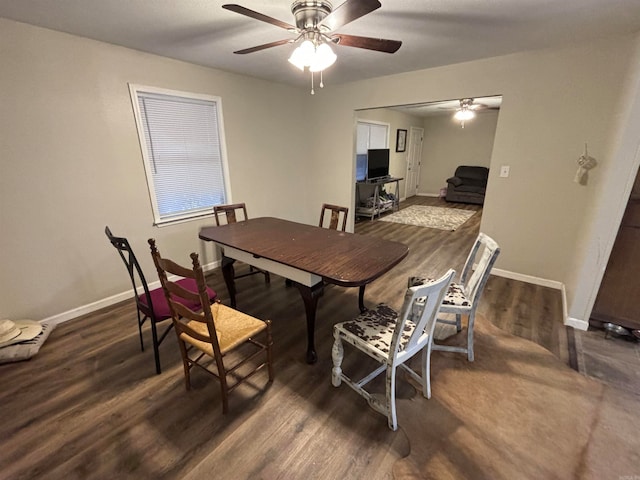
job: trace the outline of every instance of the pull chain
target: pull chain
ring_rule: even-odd
[[[319,83],[320,88],[323,88],[324,87],[323,80],[323,72],[321,69],[320,74],[320,85]]]
[[[315,94],[314,87],[314,74],[315,73],[311,72],[311,95],[313,95]]]

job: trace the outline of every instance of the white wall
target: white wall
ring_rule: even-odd
[[[274,215],[300,221],[316,221],[317,211],[311,219],[307,210],[306,128],[301,120],[308,92],[201,67],[6,20],[0,19],[0,104],[3,110],[0,119],[0,220],[1,230],[0,318],[49,318],[130,289],[124,266],[102,231],[107,224],[116,235],[128,236],[149,278],[157,279],[145,240],[154,236],[163,255],[187,262],[190,251],[202,251],[204,263],[214,261],[212,246],[201,244],[197,237],[200,226],[213,223],[211,218],[159,228],[152,226],[153,219],[127,83],[132,83],[221,96],[222,100],[233,201],[246,202],[250,216]]]
[[[599,189],[608,171],[620,168],[626,159],[614,158],[612,151],[616,141],[617,113],[628,99],[624,86],[636,55],[634,37],[626,36],[559,49],[521,53],[479,61],[385,77],[329,88],[326,96],[314,106],[316,141],[310,150],[318,157],[314,167],[323,159],[322,168],[313,168],[312,175],[327,188],[333,187],[345,205],[353,200],[353,187],[348,183],[354,166],[349,157],[353,147],[354,110],[389,105],[420,103],[445,99],[503,95],[503,101],[496,130],[488,192],[485,203],[481,229],[501,243],[502,252],[496,266],[500,269],[535,278],[565,284],[569,307],[572,308],[578,281],[569,270],[584,264],[587,260],[575,246],[584,241],[578,236],[594,220],[590,207],[601,203],[604,192]],[[588,142],[591,154],[599,161],[598,171],[592,171],[589,185],[585,187],[573,182],[578,156],[583,152],[584,142]],[[499,165],[511,165],[510,178],[499,178]],[[621,197],[620,189],[609,189],[606,195]],[[599,215],[612,215],[608,209]]]
[[[630,55],[632,70],[625,80],[621,92],[625,102],[617,109],[613,134],[615,140],[610,147],[611,163],[601,174],[595,170],[588,174],[590,178],[601,175],[602,179],[590,193],[597,201],[585,206],[585,215],[594,220],[590,222],[584,222],[575,246],[576,252],[574,263],[569,270],[571,278],[568,283],[575,286],[574,300],[568,308],[568,324],[584,328],[592,310],[616,237],[620,223],[638,171],[640,158],[640,34],[635,41],[635,52]]]
[[[1,62],[0,97],[3,113],[0,123],[0,214],[1,236],[0,317],[43,319],[127,290],[127,276],[102,231],[106,224],[132,240],[147,272],[152,270],[145,239],[155,236],[164,254],[178,259],[193,250],[206,251],[205,261],[213,261],[211,250],[198,242],[196,233],[206,220],[154,228],[140,151],[127,86],[127,82],[222,96],[233,200],[247,202],[251,216],[273,215],[314,224],[321,203],[354,204],[354,141],[357,109],[503,94],[503,102],[496,130],[489,187],[481,228],[502,245],[498,269],[566,284],[570,312],[584,313],[591,289],[599,283],[598,273],[609,252],[593,247],[616,235],[611,223],[626,202],[625,179],[634,169],[640,123],[637,107],[629,118],[629,104],[638,97],[638,77],[631,77],[639,59],[635,37],[620,37],[567,48],[523,53],[341,85],[330,85],[312,97],[307,91],[217,71],[0,19]],[[598,163],[586,187],[572,182],[585,140]],[[497,165],[511,164],[511,177],[499,178]]]
[[[481,166],[490,167],[493,146],[498,117],[498,111],[488,110],[483,112],[479,112],[473,120],[466,122],[465,129],[461,128],[460,123],[452,121],[452,115],[441,115],[424,118],[424,138],[422,160],[420,173],[419,194],[438,195],[440,188],[446,187],[446,179],[454,175],[456,167],[462,165]]]

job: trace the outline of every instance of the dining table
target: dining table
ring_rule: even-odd
[[[222,272],[229,294],[232,308],[237,308],[234,264],[236,260],[283,277],[292,283],[299,290],[305,307],[307,330],[307,342],[306,361],[311,364],[317,361],[314,339],[317,304],[326,284],[359,288],[358,305],[361,312],[365,311],[364,299],[365,287],[397,265],[408,255],[409,249],[405,244],[372,236],[334,230],[273,217],[259,217],[224,225],[203,227],[199,233],[199,239],[217,244],[223,249]]]

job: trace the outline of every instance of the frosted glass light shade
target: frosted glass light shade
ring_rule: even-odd
[[[301,70],[308,66],[311,72],[319,72],[329,67],[336,61],[337,57],[330,47],[324,42],[317,47],[309,40],[305,40],[300,46],[296,48],[288,60],[292,64]]]
[[[334,64],[337,58],[337,57],[328,44],[323,43],[316,48],[315,55],[311,64],[309,68],[311,72],[315,72],[322,71]]]
[[[460,110],[459,110],[455,113],[454,118],[459,121],[463,121],[470,120],[474,118],[476,114],[471,110],[466,109],[462,109]]]
[[[316,49],[313,43],[309,40],[304,40],[301,45],[296,48],[288,60],[288,61],[301,70],[304,70],[304,68],[310,66],[316,54]]]

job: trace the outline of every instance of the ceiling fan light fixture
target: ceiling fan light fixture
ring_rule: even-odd
[[[460,107],[454,115],[454,119],[460,122],[462,128],[464,129],[465,125],[465,122],[471,120],[475,118],[476,114],[473,110],[473,99],[471,98],[459,99]]]
[[[311,94],[313,94],[314,73],[320,72],[320,87],[323,88],[323,71],[333,65],[337,61],[337,56],[330,47],[331,43],[352,47],[389,53],[394,53],[403,45],[401,41],[332,33],[338,29],[376,10],[382,6],[379,0],[344,0],[335,10],[330,0],[293,0],[291,11],[295,19],[295,26],[277,19],[237,4],[223,4],[222,8],[281,28],[298,35],[295,40],[279,40],[235,51],[234,54],[247,54],[290,43],[297,43],[300,39],[305,40],[291,54],[288,61],[301,71],[308,69],[311,74],[312,86]]]
[[[463,107],[463,108],[459,110],[454,114],[454,118],[459,121],[465,121],[473,119],[476,115],[474,111],[468,109]]]
[[[335,63],[337,57],[328,44],[322,43],[316,47],[314,43],[310,40],[305,40],[302,44],[295,49],[288,61],[302,71],[307,66],[311,72],[321,72]]]
[[[337,58],[336,55],[328,44],[323,43],[315,48],[315,54],[309,67],[311,72],[317,72],[322,71],[334,64]]]
[[[304,68],[310,66],[312,61],[315,56],[315,46],[311,40],[304,40],[293,52],[288,61],[295,66],[301,70],[304,70]]]

